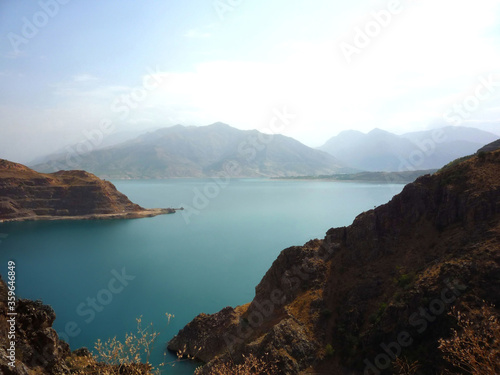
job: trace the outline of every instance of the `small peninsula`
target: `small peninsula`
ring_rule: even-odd
[[[107,219],[125,219],[149,217],[165,214],[175,213],[175,209],[169,208],[160,208],[146,209],[130,201],[127,196],[119,192],[111,182],[102,180],[90,173],[81,170],[63,171],[47,174],[37,172],[23,165],[5,160],[0,158],[0,222],[38,220],[84,220]]]

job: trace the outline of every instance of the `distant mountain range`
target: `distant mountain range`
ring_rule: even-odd
[[[319,149],[328,153],[347,165],[360,170],[369,171],[401,171],[432,169],[438,168],[460,157],[474,153],[483,146],[498,139],[498,135],[472,128],[451,126],[439,129],[409,133],[398,135],[379,129],[375,129],[366,134],[358,131],[345,131],[330,139]]]
[[[100,147],[85,153],[77,153],[78,147],[73,147],[67,152],[60,152],[38,159],[31,168],[41,172],[52,172],[60,170],[83,169],[104,178],[117,179],[132,179],[229,176],[234,177],[291,177],[327,175],[365,171],[374,172],[399,172],[437,169],[455,159],[474,153],[481,147],[498,139],[497,135],[472,128],[450,126],[438,129],[397,135],[377,128],[366,134],[352,130],[342,132],[317,149],[313,149],[292,138],[281,135],[268,135],[255,130],[240,130],[220,122],[207,126],[176,126],[155,130],[121,142],[132,134],[104,139]],[[82,147],[86,150],[93,147]]]
[[[99,131],[99,135],[91,133],[90,131],[85,142],[89,139],[92,144],[93,150],[106,148],[117,145],[136,138],[147,132],[151,132],[159,129],[159,127],[154,128],[137,130],[123,130],[104,135]],[[71,146],[59,148],[58,150],[51,153],[36,157],[26,164],[32,166],[45,163],[67,157],[68,149],[74,151],[78,145],[76,144]]]
[[[76,154],[55,155],[44,162],[33,166],[35,170],[42,172],[51,172],[61,169],[82,169],[106,178],[161,178],[184,177],[209,177],[221,175],[228,175],[234,177],[277,177],[305,175],[320,175],[354,171],[328,153],[308,147],[294,139],[281,135],[268,135],[255,130],[243,131],[222,123],[216,123],[208,126],[198,127],[187,127],[179,125],[150,132],[128,141],[80,155]]]

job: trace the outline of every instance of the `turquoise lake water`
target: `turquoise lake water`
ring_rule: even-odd
[[[22,298],[39,299],[53,307],[57,315],[54,327],[70,344],[72,349],[84,346],[92,348],[97,338],[105,339],[115,336],[122,340],[125,332],[136,331],[136,317],[143,316],[143,322],[153,322],[155,330],[160,332],[152,358],[154,363],[175,361],[175,355],[164,355],[165,343],[200,312],[213,313],[228,305],[234,306],[250,302],[254,295],[255,287],[283,248],[300,245],[313,238],[322,238],[330,227],[349,225],[358,214],[386,202],[402,190],[403,185],[374,184],[346,182],[239,179],[217,188],[213,180],[189,179],[147,181],[113,181],[117,187],[133,201],[145,207],[193,207],[183,212],[138,220],[0,223],[0,273],[5,279],[8,259],[16,262],[18,296]],[[164,374],[192,374],[195,365],[185,362],[165,367]],[[176,316],[166,327],[165,311]],[[193,202],[197,191],[206,197]]]

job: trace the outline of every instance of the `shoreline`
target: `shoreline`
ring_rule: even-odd
[[[79,220],[108,220],[131,219],[135,219],[158,216],[168,214],[173,214],[178,210],[182,210],[183,208],[176,209],[172,208],[155,208],[151,209],[146,209],[138,211],[112,213],[108,214],[94,214],[71,216],[61,216],[43,215],[37,216],[37,215],[13,218],[0,219],[0,223],[32,221],[51,221],[70,220],[74,221]]]

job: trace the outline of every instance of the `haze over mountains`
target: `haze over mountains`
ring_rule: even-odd
[[[227,175],[234,177],[286,177],[326,175],[364,171],[395,172],[437,169],[457,158],[474,153],[483,146],[497,139],[497,135],[472,128],[460,127],[447,127],[439,129],[397,135],[380,129],[375,129],[366,134],[356,131],[345,131],[330,139],[318,149],[311,148],[290,137],[265,134],[255,130],[240,130],[222,123],[199,127],[178,125],[149,132],[123,142],[117,141],[111,136],[104,138],[90,147],[92,140],[87,140],[86,153],[76,152],[80,147],[72,147],[66,152],[54,154],[41,159],[32,167],[39,172],[52,172],[63,169],[83,169],[104,178],[122,178],[139,179],[143,178],[208,177]]]
[[[82,169],[106,178],[160,178],[183,177],[208,177],[220,175],[229,175],[235,177],[266,177],[330,174],[353,170],[325,152],[308,147],[293,139],[282,135],[267,135],[255,130],[243,131],[222,123],[216,123],[205,127],[187,127],[179,125],[162,129],[142,135],[132,140],[106,148],[98,149],[82,155],[75,153],[55,156],[42,164],[35,165],[34,169],[43,172],[52,172],[59,169]]]
[[[483,146],[498,139],[498,135],[473,128],[450,126],[439,129],[409,133],[398,135],[379,129],[375,129],[366,134],[358,131],[345,131],[330,139],[318,149],[327,152],[341,161],[354,168],[366,171],[398,171],[436,169],[460,157],[474,153]]]

